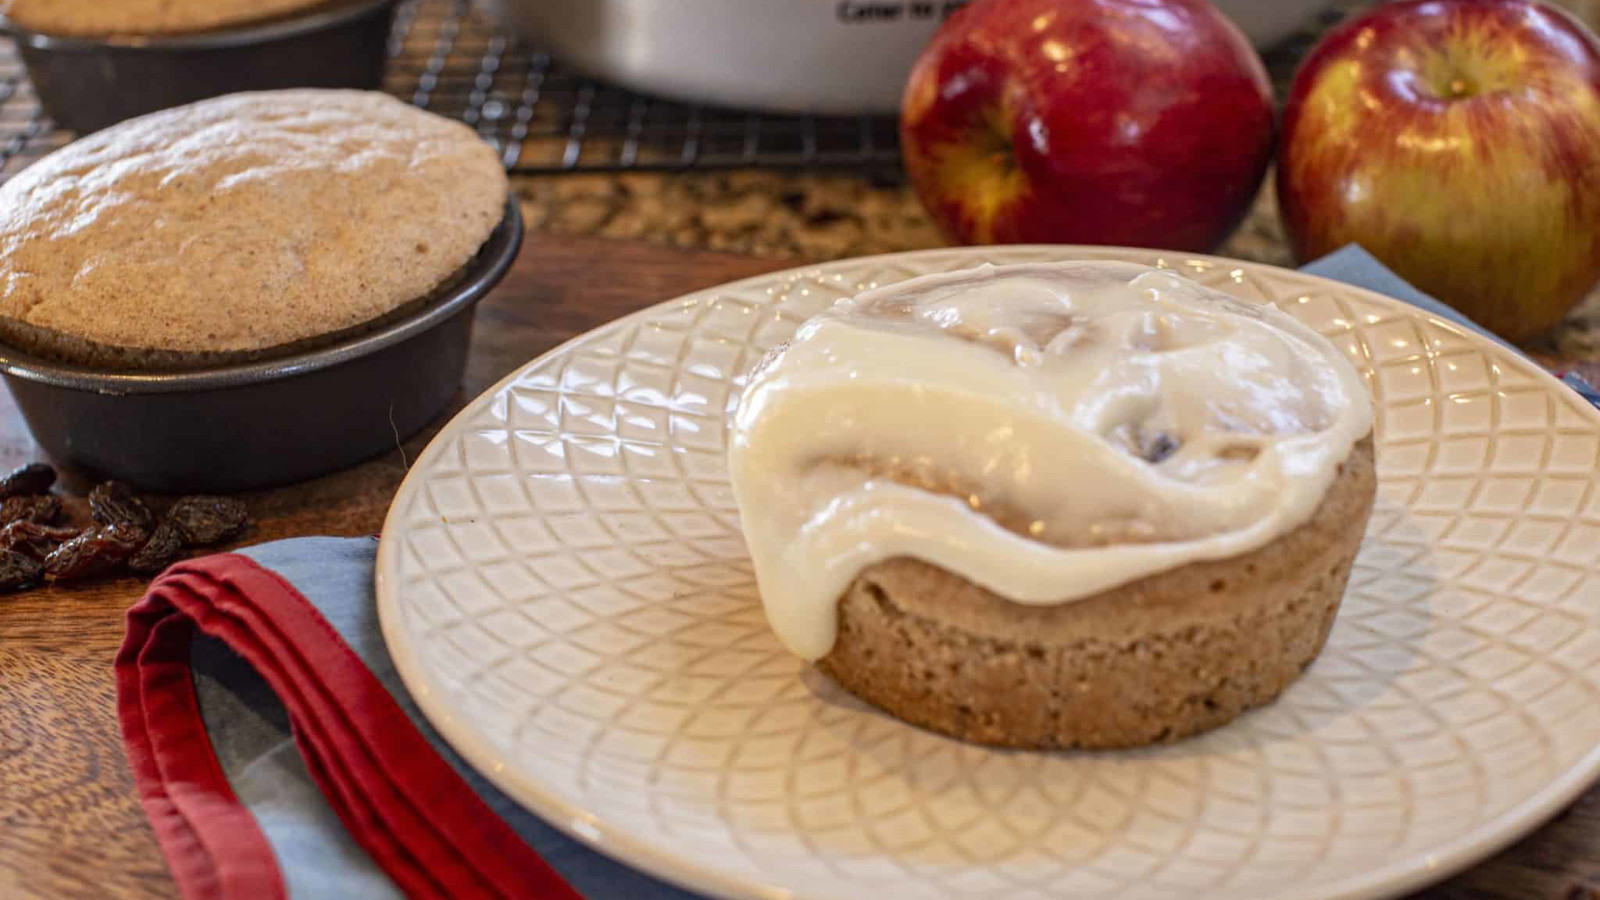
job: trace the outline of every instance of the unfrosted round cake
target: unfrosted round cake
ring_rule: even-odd
[[[336,5],[328,0],[0,0],[0,12],[16,25],[43,34],[77,37],[134,36],[156,36],[195,33],[273,20],[319,7]]]
[[[909,722],[973,742],[1019,748],[1116,748],[1178,739],[1219,725],[1277,696],[1320,652],[1333,621],[1376,494],[1371,403],[1362,380],[1329,342],[1275,308],[1246,303],[1164,271],[1123,263],[1073,262],[990,267],[921,278],[860,294],[809,321],[750,376],[733,421],[729,470],[767,617],[782,643],[864,699]]]
[[[497,153],[465,125],[409,106],[383,93],[359,91],[295,90],[230,95],[129,120],[67,145],[0,186],[0,338],[29,352],[74,363],[111,368],[186,368],[278,355],[365,328],[426,299],[470,262],[504,216],[509,184]]]

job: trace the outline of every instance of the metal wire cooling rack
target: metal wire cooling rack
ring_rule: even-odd
[[[469,123],[500,151],[509,170],[519,173],[767,167],[835,167],[887,171],[899,167],[899,153],[894,120],[886,117],[837,118],[774,116],[668,102],[639,95],[577,75],[552,61],[548,55],[515,42],[469,0],[407,0],[400,10],[392,40],[388,90],[417,105]],[[11,43],[0,39],[0,180],[72,138],[44,117]],[[1307,30],[1307,35],[1267,54],[1268,67],[1282,86],[1311,38],[1343,14],[1333,10]]]
[[[498,29],[490,17],[467,0],[409,0],[401,7],[392,41],[387,89],[412,103],[470,124],[501,152],[508,169],[520,173],[755,167],[829,167],[882,168],[898,166],[898,148],[893,119],[873,117],[834,118],[771,116],[662,101],[637,95],[578,75],[553,62],[547,54],[523,46]],[[11,43],[0,39],[0,179],[70,140],[72,136],[56,129],[42,113]]]
[[[894,120],[872,117],[831,118],[770,116],[655,100],[576,75],[551,61],[548,55],[514,43],[466,0],[418,0],[401,11],[388,89],[420,106],[466,121],[502,150],[509,169],[526,172],[597,170],[758,167],[866,167],[899,165]]]

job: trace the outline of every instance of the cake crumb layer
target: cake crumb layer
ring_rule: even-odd
[[[899,718],[939,733],[985,745],[1032,749],[1111,749],[1174,741],[1221,725],[1277,697],[1317,656],[1330,633],[1374,500],[1377,479],[1371,438],[1358,444],[1311,521],[1262,548],[1229,560],[1198,562],[1061,606],[1020,606],[928,563],[901,557],[865,569],[841,598],[839,640],[818,665],[846,689]]]

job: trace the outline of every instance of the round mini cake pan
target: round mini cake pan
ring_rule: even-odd
[[[319,6],[309,12],[264,23],[186,35],[94,38],[61,37],[32,32],[0,18],[0,31],[12,36],[43,107],[59,126],[82,134],[140,115],[228,93],[301,87],[377,89],[382,86],[389,38],[398,0],[345,0]]]
[[[114,372],[48,361],[0,344],[0,371],[35,438],[52,459],[94,477],[124,479],[143,489],[164,493],[225,492],[286,484],[331,472],[391,450],[435,419],[458,393],[465,367],[475,306],[507,273],[521,248],[522,223],[516,199],[509,199],[505,216],[456,284],[422,308],[380,328],[319,349],[280,358],[202,370],[158,373]]]

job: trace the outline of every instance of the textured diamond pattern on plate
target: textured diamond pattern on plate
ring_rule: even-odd
[[[765,884],[814,898],[1239,898],[1272,895],[1292,883],[1303,897],[1369,895],[1492,838],[1565,773],[1588,766],[1600,737],[1600,495],[1595,491],[1600,425],[1576,400],[1482,341],[1391,302],[1284,271],[1205,260],[1160,260],[1210,285],[1278,305],[1333,339],[1367,378],[1379,406],[1381,497],[1328,650],[1280,701],[1204,738],[1146,751],[1100,755],[996,753],[932,736],[866,709],[783,652],[764,625],[724,474],[725,420],[746,372],[805,317],[858,289],[983,261],[983,249],[867,259],[796,271],[673,302],[608,327],[529,367],[478,402],[438,439],[407,480],[386,531],[380,581],[387,632],[408,682],[456,745],[523,802],[634,862],[731,895],[772,897]],[[1061,251],[1020,248],[995,261],[1051,258]]]

